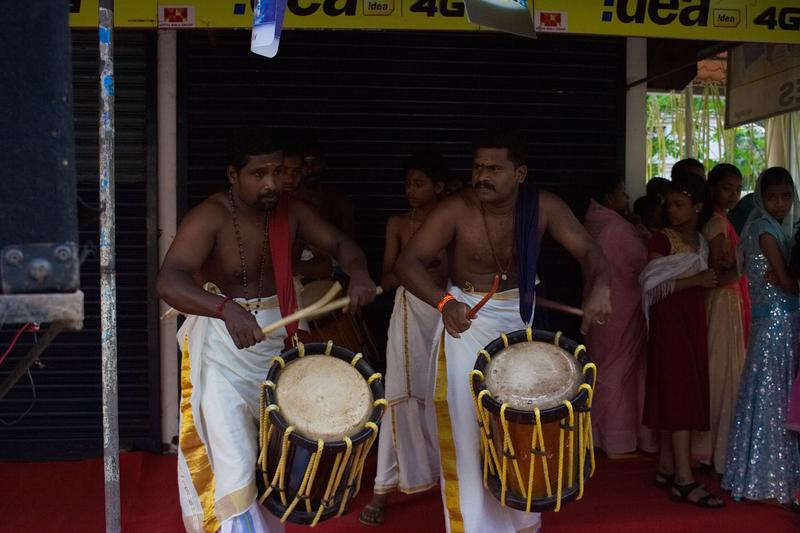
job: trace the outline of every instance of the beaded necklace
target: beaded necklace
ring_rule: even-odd
[[[248,298],[247,289],[248,283],[247,279],[245,255],[242,241],[237,208],[233,193],[233,186],[228,189],[228,196],[230,204],[234,229],[236,237],[240,257],[244,298],[246,301]],[[260,306],[261,300],[263,277],[269,243],[268,220],[268,212],[264,220],[264,239],[260,265],[259,269],[257,291],[256,297],[258,301],[252,314],[257,314]]]

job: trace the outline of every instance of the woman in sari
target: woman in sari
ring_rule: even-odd
[[[585,228],[604,253],[611,268],[611,294],[613,314],[606,323],[592,325],[585,337],[598,367],[598,377],[592,409],[594,444],[614,460],[631,456],[639,448],[653,453],[657,448],[651,431],[640,424],[644,394],[646,330],[641,305],[641,289],[638,278],[647,261],[647,249],[644,241],[634,225],[625,218],[629,208],[623,180],[609,180],[590,203],[585,219]]]

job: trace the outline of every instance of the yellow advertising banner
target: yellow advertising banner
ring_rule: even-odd
[[[594,35],[678,38],[741,42],[800,43],[800,0],[528,0],[531,4],[536,32]],[[468,23],[463,0],[288,0],[284,28],[312,29],[480,30],[479,26]],[[194,0],[170,2],[163,0],[116,0],[115,22],[118,27],[221,28],[250,29],[252,21],[252,0]],[[97,0],[71,0],[71,25],[75,27],[94,27],[97,23]],[[516,0],[476,0],[498,4]]]
[[[779,43],[800,43],[800,0],[534,0],[534,23],[537,33],[558,33],[693,39],[719,41]]]
[[[116,0],[114,13],[115,27],[136,28],[157,28],[157,14],[158,0]],[[98,28],[98,18],[99,0],[70,0],[70,13],[69,18],[71,27],[80,28],[89,27]]]
[[[478,26],[470,24],[466,17],[463,0],[288,0],[284,29],[387,29],[410,30],[479,30]],[[196,0],[168,2],[153,0],[115,0],[115,27],[131,27],[251,29],[253,18],[251,0]],[[70,23],[72,27],[95,27],[97,23],[98,0],[72,0]]]

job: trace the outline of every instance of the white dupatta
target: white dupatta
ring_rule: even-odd
[[[648,329],[649,331],[649,311],[651,306],[667,297],[674,292],[675,280],[681,278],[683,274],[690,271],[699,272],[708,268],[708,262],[709,250],[708,245],[702,235],[698,234],[700,244],[698,252],[686,252],[660,257],[649,262],[640,275],[639,280],[642,290],[642,303]]]

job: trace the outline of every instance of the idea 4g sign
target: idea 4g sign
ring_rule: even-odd
[[[535,25],[538,32],[560,32],[585,34],[697,39],[706,40],[749,42],[800,43],[800,0],[536,0],[535,5]],[[548,23],[556,13],[561,13],[565,23],[557,27]]]
[[[800,43],[800,0],[532,0],[535,31],[542,33],[557,33],[679,38],[743,42]],[[481,29],[468,21],[463,0],[288,0],[284,28],[461,30]],[[184,9],[193,13],[193,26],[203,28],[251,28],[253,18],[251,0],[115,0],[115,24],[119,27],[157,27],[163,18],[162,11],[167,8]],[[70,0],[70,22],[73,27],[96,27],[98,0]],[[498,5],[515,4],[514,0],[484,0]],[[519,16],[528,15],[523,9]],[[183,27],[191,27],[188,21]]]

